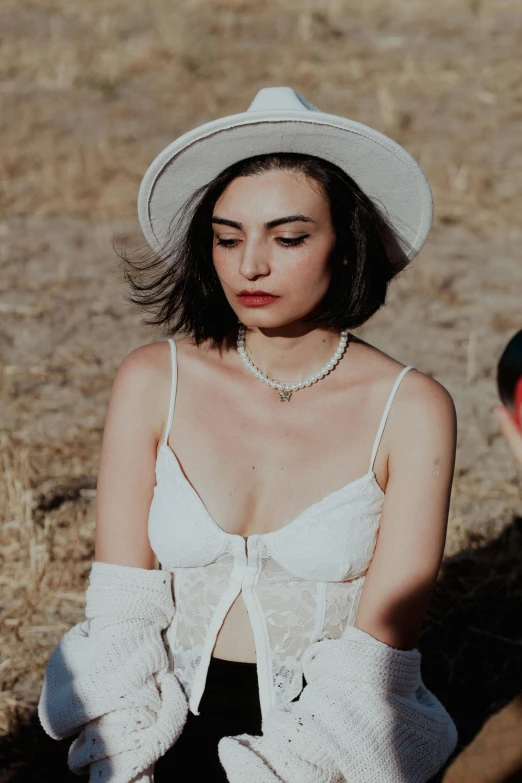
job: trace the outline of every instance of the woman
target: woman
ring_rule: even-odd
[[[140,221],[154,254],[139,265],[124,257],[124,272],[132,287],[130,300],[157,311],[153,322],[177,338],[136,348],[123,360],[115,379],[107,411],[98,483],[95,555],[87,615],[95,626],[93,575],[102,582],[102,572],[140,578],[158,562],[173,578],[175,613],[155,631],[163,635],[173,673],[187,700],[188,718],[167,750],[153,760],[156,783],[190,768],[191,779],[228,780],[217,753],[220,738],[236,734],[260,735],[266,718],[297,702],[304,686],[301,658],[315,644],[339,638],[349,625],[384,648],[413,653],[443,555],[455,453],[456,427],[453,400],[441,384],[352,335],[348,330],[363,324],[385,303],[388,284],[421,248],[431,225],[431,196],[422,171],[402,148],[366,126],[322,113],[289,87],[262,89],[248,111],[189,132],[158,156],[143,179],[139,200]],[[116,628],[119,608],[108,581],[103,583],[104,608],[112,597]]]

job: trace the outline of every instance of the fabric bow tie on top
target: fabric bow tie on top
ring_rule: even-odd
[[[218,746],[220,759],[231,783],[372,783],[426,783],[442,766],[452,753],[457,743],[457,732],[454,722],[442,704],[422,683],[420,668],[421,654],[417,649],[397,650],[354,626],[348,626],[339,640],[321,640],[308,648],[303,657],[303,670],[307,683],[297,701],[272,710],[263,722],[263,735],[258,737],[245,734],[221,739]]]

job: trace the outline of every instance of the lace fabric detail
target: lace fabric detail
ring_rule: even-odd
[[[299,695],[303,686],[301,659],[309,645],[323,638],[339,638],[347,625],[353,623],[366,572],[372,559],[378,535],[383,495],[376,481],[361,480],[341,493],[335,493],[314,506],[314,512],[301,515],[299,522],[275,533],[249,537],[247,545],[242,537],[227,534],[210,520],[194,494],[183,492],[186,486],[177,471],[171,473],[173,462],[167,451],[158,463],[157,480],[149,520],[149,538],[163,567],[174,572],[175,618],[166,635],[175,674],[185,690],[192,711],[196,711],[204,684],[201,680],[218,632],[237,594],[242,591],[254,632],[257,656],[270,662],[258,672],[264,713],[276,705],[289,703]],[[190,520],[190,530],[186,524],[187,516]]]
[[[174,599],[176,611],[174,619],[166,634],[174,671],[189,698],[191,694],[193,682],[200,663],[202,654],[208,635],[209,625],[228,585],[234,562],[232,552],[225,552],[217,562],[205,566],[192,568],[175,568],[174,573]]]
[[[301,693],[303,687],[302,656],[310,645],[323,638],[339,638],[345,628],[353,619],[365,576],[339,583],[320,583],[309,580],[303,580],[288,573],[271,557],[265,545],[259,546],[259,567],[255,589],[268,642],[271,664],[271,688],[275,705],[288,704]],[[216,563],[194,568],[175,568],[174,573],[174,596],[176,611],[173,623],[167,630],[166,639],[174,673],[180,682],[189,700],[192,695],[194,683],[208,639],[210,626],[223,601],[237,559],[230,545]],[[224,614],[231,608],[227,604]]]
[[[286,572],[269,555],[265,546],[261,556],[261,567],[256,590],[266,624],[272,663],[272,684],[277,704],[291,702],[302,691],[302,671],[300,659],[306,648],[314,641],[317,634],[317,583],[304,581]]]
[[[346,582],[336,583],[328,583],[326,591],[326,601],[325,620],[320,639],[339,639],[348,625],[353,625],[361,592],[366,576],[365,574]]]
[[[306,649],[321,638],[339,638],[347,624],[353,623],[365,575],[371,561],[377,540],[383,496],[378,484],[369,475],[320,501],[294,524],[273,534],[251,536],[246,547],[243,537],[226,534],[214,523],[196,496],[187,486],[170,452],[165,449],[157,463],[157,480],[149,517],[149,539],[163,567],[174,573],[175,618],[166,635],[173,669],[195,712],[201,687],[200,667],[209,659],[219,629],[239,591],[243,589],[245,601],[250,594],[249,618],[257,627],[256,652],[270,661],[268,671],[260,676],[260,692],[264,691],[265,707],[288,703],[299,695],[303,686],[301,659]]]

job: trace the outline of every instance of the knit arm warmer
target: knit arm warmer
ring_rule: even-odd
[[[231,783],[367,783],[372,780],[381,783],[426,783],[442,766],[452,753],[457,743],[457,731],[454,723],[442,704],[422,683],[420,671],[421,654],[417,649],[401,650],[391,647],[354,626],[348,626],[339,640],[323,640],[310,646],[302,657],[303,669],[307,682],[298,701],[273,709],[263,723],[263,737],[254,737],[246,734],[222,739],[219,744],[219,756]]]
[[[187,701],[178,680],[169,668],[167,651],[162,632],[172,621],[174,614],[171,574],[165,571],[144,569],[94,561],[92,565],[86,597],[86,619],[69,630],[51,654],[46,670],[38,707],[39,719],[46,733],[54,739],[63,739],[81,731],[71,745],[68,757],[69,768],[78,775],[90,773],[90,780],[99,783],[142,783],[153,780],[154,763],[179,738],[187,716]]]

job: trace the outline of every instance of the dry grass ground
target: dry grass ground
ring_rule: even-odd
[[[51,650],[67,628],[83,617],[84,589],[93,554],[95,487],[104,414],[113,375],[125,354],[140,344],[164,337],[141,324],[139,314],[126,305],[111,242],[138,239],[135,205],[139,180],[155,155],[177,135],[209,119],[244,110],[262,86],[290,84],[322,109],[370,124],[395,138],[419,160],[432,184],[437,214],[432,234],[421,254],[390,291],[389,305],[356,333],[400,360],[436,377],[455,397],[459,421],[459,441],[444,566],[421,641],[425,681],[449,708],[459,727],[459,747],[468,743],[490,713],[508,701],[522,685],[520,658],[522,591],[521,479],[493,418],[496,362],[510,336],[522,326],[519,203],[522,175],[522,87],[521,70],[522,16],[516,0],[364,0],[272,0],[263,6],[250,0],[140,0],[91,0],[86,4],[57,0],[0,0],[0,459],[0,589],[0,720],[2,781],[67,780],[64,744],[46,741],[33,718],[44,668]]]

